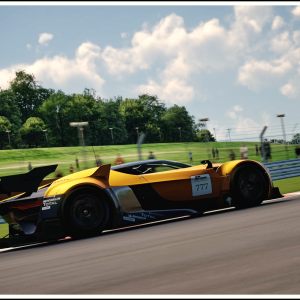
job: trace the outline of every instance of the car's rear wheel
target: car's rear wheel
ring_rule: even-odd
[[[64,206],[63,211],[63,223],[66,234],[74,238],[80,238],[93,236],[101,234],[107,223],[109,219],[109,207],[107,203],[107,199],[100,193],[91,189],[83,189],[72,194],[70,198],[68,198]]]
[[[267,182],[265,177],[262,171],[258,168],[254,166],[250,165],[244,165],[236,168],[231,178],[231,187],[232,203],[234,207],[239,208],[243,208],[256,206],[261,204],[263,200],[267,199],[269,190]]]

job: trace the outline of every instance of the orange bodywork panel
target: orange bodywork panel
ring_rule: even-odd
[[[272,191],[273,183],[269,175],[266,170],[261,163],[258,162],[253,160],[247,160],[236,160],[227,162],[223,164],[218,167],[217,172],[223,178],[222,187],[223,190],[229,190],[230,188],[230,178],[233,170],[238,166],[244,164],[252,164],[257,167],[258,167],[267,175],[269,187],[269,193],[268,197],[270,198],[272,194]]]
[[[235,167],[241,164],[248,163],[252,163],[263,169],[259,162],[248,160],[236,160],[227,162],[223,164],[213,164],[214,167],[218,166],[218,170],[210,169],[206,169],[206,165],[202,165],[186,168],[168,171],[137,175],[132,175],[115,171],[110,169],[111,165],[104,165],[66,176],[58,180],[54,181],[47,191],[45,197],[57,194],[65,194],[71,189],[80,185],[92,185],[100,188],[130,186],[150,184],[159,195],[165,199],[175,201],[183,201],[189,199],[199,199],[220,197],[224,193],[229,191],[230,187],[230,177]],[[212,191],[209,194],[193,196],[192,183],[192,176],[203,175],[208,174],[210,178]]]
[[[159,173],[155,173],[143,175],[147,182],[149,182],[157,193],[167,200],[177,201],[181,201],[189,199],[194,199],[194,200],[206,198],[211,198],[218,197],[220,193],[221,187],[221,177],[212,169],[206,169],[206,166],[198,166],[187,168],[171,171],[167,171]],[[193,196],[192,189],[192,183],[191,176],[201,175],[206,174],[210,176],[212,188],[212,193],[207,194],[199,196]]]

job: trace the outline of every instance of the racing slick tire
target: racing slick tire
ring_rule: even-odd
[[[232,198],[232,205],[238,209],[243,208],[251,207],[260,205],[263,201],[267,199],[269,190],[268,186],[267,181],[262,171],[258,168],[252,165],[247,165],[238,166],[231,177],[230,187]]]
[[[63,225],[65,234],[75,239],[89,237],[93,236],[100,235],[103,230],[107,224],[110,216],[109,206],[108,205],[107,200],[104,195],[93,189],[80,189],[71,195],[67,200],[63,208]]]

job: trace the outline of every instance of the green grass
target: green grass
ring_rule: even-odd
[[[273,182],[275,187],[278,187],[281,193],[281,194],[285,194],[295,192],[300,191],[300,177],[295,177],[293,178],[284,179],[280,180],[277,180]]]
[[[83,163],[84,157],[81,147],[67,147],[27,149],[5,150],[0,150],[0,176],[5,176],[28,172],[28,164],[30,161],[33,167],[37,166],[54,164],[58,163],[57,170],[61,171],[63,175],[69,174],[69,168],[72,163],[75,172],[86,168],[90,168],[96,166],[95,161],[95,155],[99,155],[103,162],[113,164],[118,152],[124,158],[125,162],[135,161],[139,159],[136,145],[111,145],[109,146],[91,146],[85,147],[86,164]],[[149,151],[153,151],[156,158],[161,159],[166,159],[189,163],[188,153],[191,149],[193,153],[194,165],[200,164],[201,160],[209,158],[212,159],[211,148],[219,148],[219,155],[220,159],[215,161],[223,163],[229,160],[229,149],[233,149],[238,160],[240,154],[239,149],[242,143],[238,142],[227,143],[221,142],[211,142],[208,149],[206,143],[171,143],[143,144],[141,148],[142,152],[142,159],[147,159]],[[272,151],[273,161],[286,159],[285,149],[283,145],[272,145]],[[260,157],[255,155],[255,142],[246,142],[245,144],[248,148],[248,154],[250,159],[261,161]],[[294,158],[294,145],[288,145],[290,158]],[[75,161],[76,156],[79,160],[79,169],[76,168]],[[54,172],[47,177],[50,178],[55,177]]]
[[[1,238],[7,235],[8,233],[8,224],[0,224],[0,238]]]

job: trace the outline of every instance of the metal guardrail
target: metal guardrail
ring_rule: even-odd
[[[271,175],[272,181],[277,180],[289,178],[296,177],[300,176],[300,159],[292,159],[290,160],[285,160],[281,161],[271,162],[264,163],[264,167],[265,165],[269,170]]]

